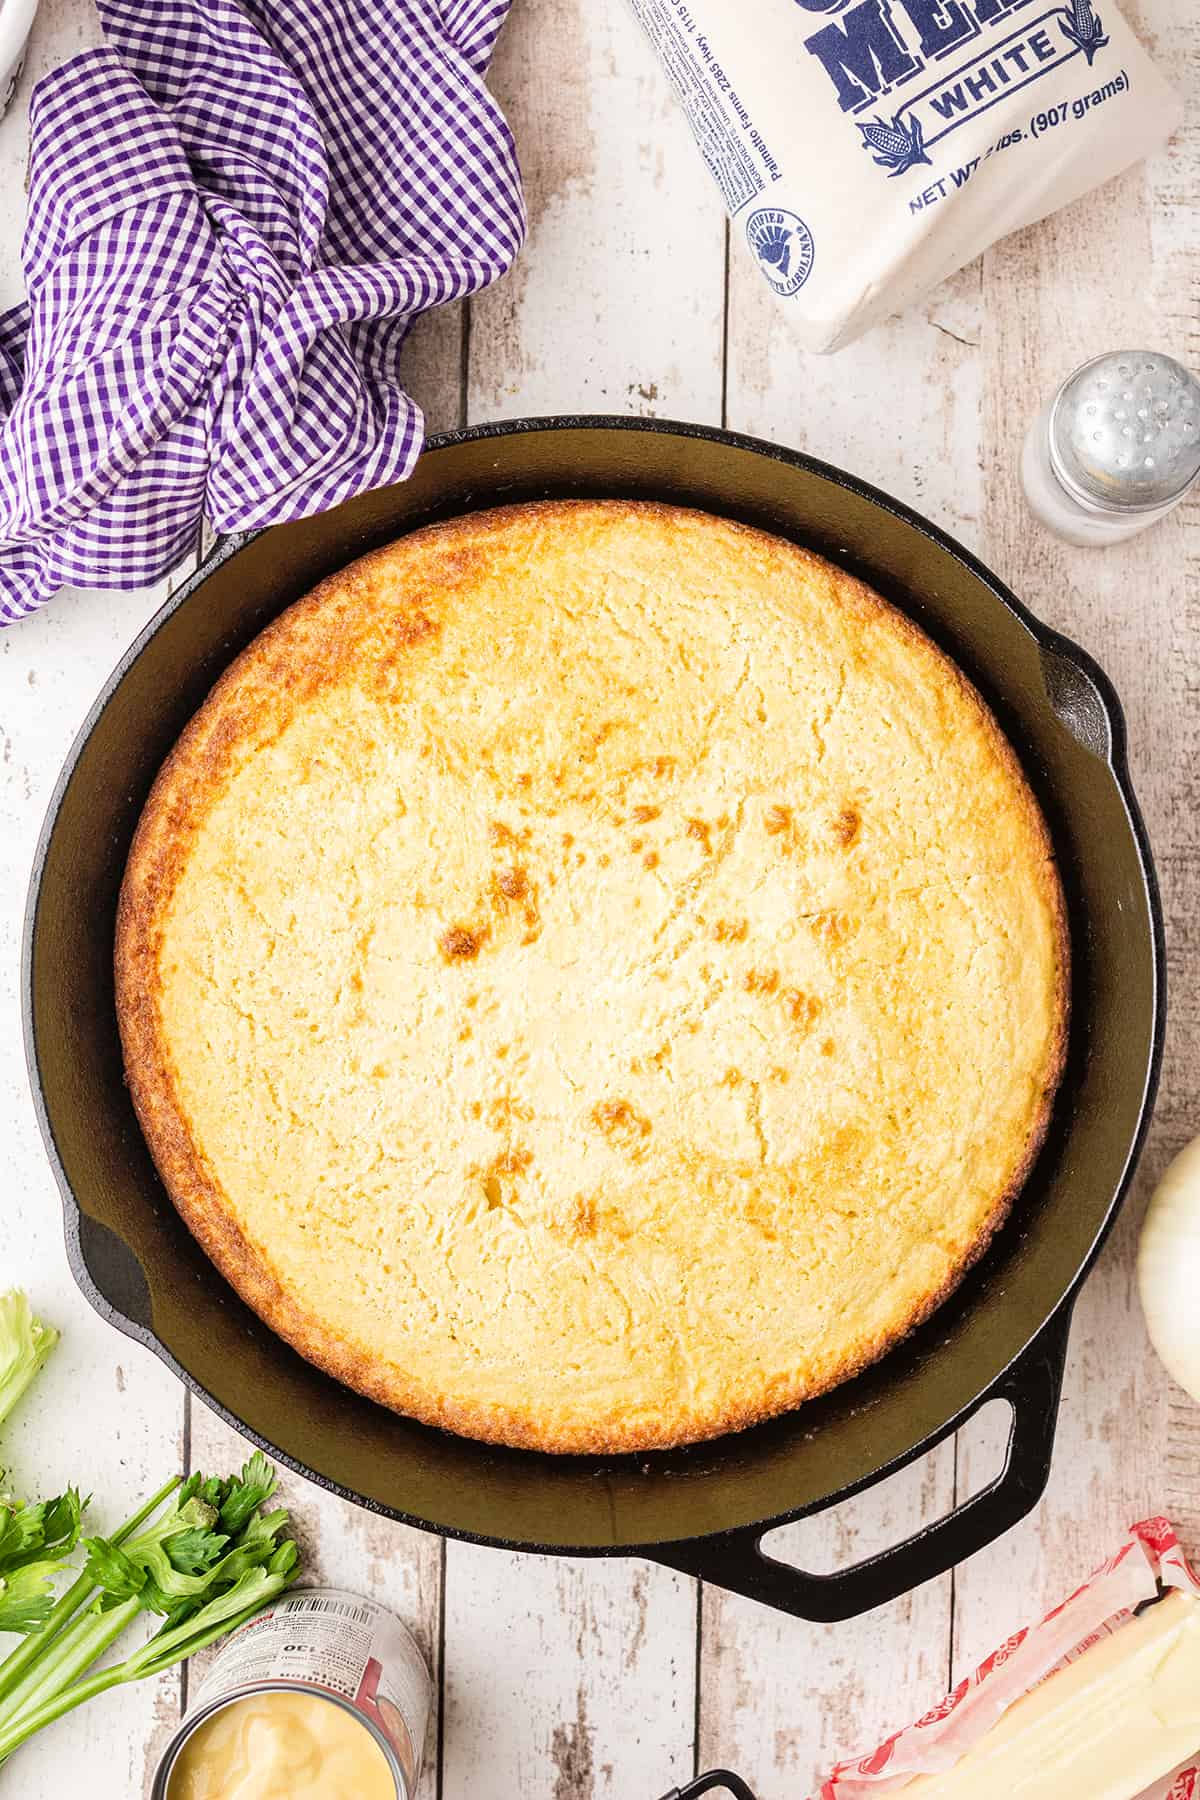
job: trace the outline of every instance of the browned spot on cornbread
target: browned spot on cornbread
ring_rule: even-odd
[[[778,1237],[778,1209],[762,1196],[752,1192],[747,1198],[744,1205],[744,1215],[747,1221],[764,1240],[774,1243]]]
[[[602,1204],[594,1194],[577,1195],[565,1209],[565,1215],[553,1217],[550,1222],[552,1229],[561,1229],[568,1238],[586,1240],[602,1235],[617,1242],[626,1241],[631,1235],[629,1226],[617,1208]]]
[[[511,1147],[495,1155],[488,1167],[488,1173],[500,1176],[518,1177],[526,1173],[533,1161],[533,1152],[526,1147]]]
[[[394,631],[396,640],[402,646],[411,647],[437,635],[441,626],[425,612],[421,610],[415,610],[395,620]]]
[[[858,838],[861,828],[861,816],[853,806],[845,806],[833,821],[832,830],[835,840],[845,848],[851,847]]]
[[[809,919],[810,930],[815,937],[829,948],[836,948],[847,940],[854,928],[854,921],[845,911],[834,909],[820,911]]]
[[[797,988],[790,988],[784,992],[783,999],[788,1016],[794,1025],[807,1028],[821,1015],[822,1004],[816,997]]]
[[[533,944],[540,934],[541,918],[537,889],[524,866],[514,864],[495,871],[490,880],[488,895],[493,910],[500,920],[514,920],[520,927],[519,942],[526,946]]]
[[[780,977],[778,971],[774,969],[761,970],[751,969],[746,972],[742,985],[748,993],[760,993],[768,996],[773,994],[779,986]]]
[[[457,925],[446,930],[439,940],[439,947],[444,958],[452,963],[474,959],[479,953],[486,934],[483,930]]]
[[[620,720],[607,720],[593,731],[586,746],[582,752],[583,760],[590,763],[595,761],[606,742],[620,729]]]
[[[495,1095],[488,1104],[488,1120],[492,1129],[498,1131],[505,1129],[515,1120],[529,1121],[534,1116],[532,1107],[509,1092],[505,1091]]]
[[[584,1196],[580,1195],[573,1200],[567,1214],[567,1228],[570,1233],[581,1238],[586,1238],[594,1235],[598,1227],[598,1207],[594,1196]]]
[[[725,919],[718,919],[714,928],[713,935],[718,942],[743,942],[748,934],[748,922],[744,919],[731,920]]]
[[[529,826],[515,827],[500,819],[491,819],[488,825],[489,841],[498,848],[515,847],[527,847],[532,840],[532,830]]]
[[[641,1113],[625,1098],[603,1099],[594,1105],[590,1114],[591,1120],[610,1141],[631,1153],[640,1150],[652,1131],[651,1120]]]

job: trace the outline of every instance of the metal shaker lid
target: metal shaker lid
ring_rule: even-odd
[[[1065,487],[1087,503],[1124,510],[1158,508],[1178,498],[1200,472],[1200,381],[1173,359],[1156,351],[1132,350],[1106,353],[1084,364],[1066,380],[1052,404],[1049,425],[1050,464]]]

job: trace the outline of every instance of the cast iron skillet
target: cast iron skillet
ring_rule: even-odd
[[[42,1130],[64,1197],[69,1258],[83,1292],[102,1315],[153,1351],[232,1422],[293,1468],[366,1506],[449,1535],[548,1552],[644,1554],[811,1619],[847,1618],[906,1591],[987,1544],[1035,1505],[1047,1479],[1072,1301],[1116,1213],[1148,1120],[1159,1065],[1164,1006],[1161,919],[1148,847],[1126,770],[1121,709],[1106,676],[1083,651],[1036,621],[995,578],[948,538],[898,503],[815,460],[730,434],[685,425],[603,417],[522,421],[435,438],[408,484],[370,493],[319,517],[225,542],[133,644],[90,713],[56,788],[37,854],[28,908],[23,973],[27,1050]],[[1069,1062],[1047,1141],[1011,1218],[976,1271],[929,1323],[866,1375],[784,1420],[683,1451],[621,1458],[558,1458],[486,1447],[399,1418],[333,1383],[275,1338],[225,1285],[178,1220],[155,1174],[123,1085],[110,974],[115,903],[132,832],[159,763],[226,663],[281,609],[352,558],[423,522],[506,501],[583,495],[667,498],[753,523],[817,548],[868,580],[921,623],[973,676],[1015,744],[1047,813],[1064,876],[1075,956]],[[1014,1409],[1007,1466],[992,1486],[911,1540],[849,1570],[815,1577],[761,1553],[763,1531],[827,1507],[929,1449],[987,1400],[1000,1396]]]

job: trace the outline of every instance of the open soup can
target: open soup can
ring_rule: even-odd
[[[331,1587],[290,1591],[233,1633],[219,1650],[156,1771],[150,1800],[203,1800],[207,1796],[241,1791],[251,1769],[297,1796],[318,1795],[344,1800],[412,1800],[420,1773],[431,1695],[430,1674],[418,1646],[400,1620],[369,1598]]]

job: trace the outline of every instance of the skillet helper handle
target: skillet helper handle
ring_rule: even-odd
[[[716,1789],[723,1789],[733,1794],[736,1800],[755,1800],[753,1793],[742,1779],[730,1771],[722,1769],[713,1769],[689,1782],[682,1788],[676,1787],[663,1796],[661,1800],[699,1800],[700,1796]]]
[[[755,1527],[654,1548],[654,1559],[785,1612],[819,1623],[850,1619],[891,1601],[943,1573],[998,1539],[1031,1510],[1043,1494],[1049,1474],[1072,1309],[1068,1304],[1058,1311],[1003,1375],[971,1409],[971,1416],[990,1400],[1006,1398],[1013,1410],[1005,1465],[994,1481],[951,1513],[897,1545],[845,1570],[819,1575],[800,1570],[763,1552],[760,1543],[767,1527]]]

